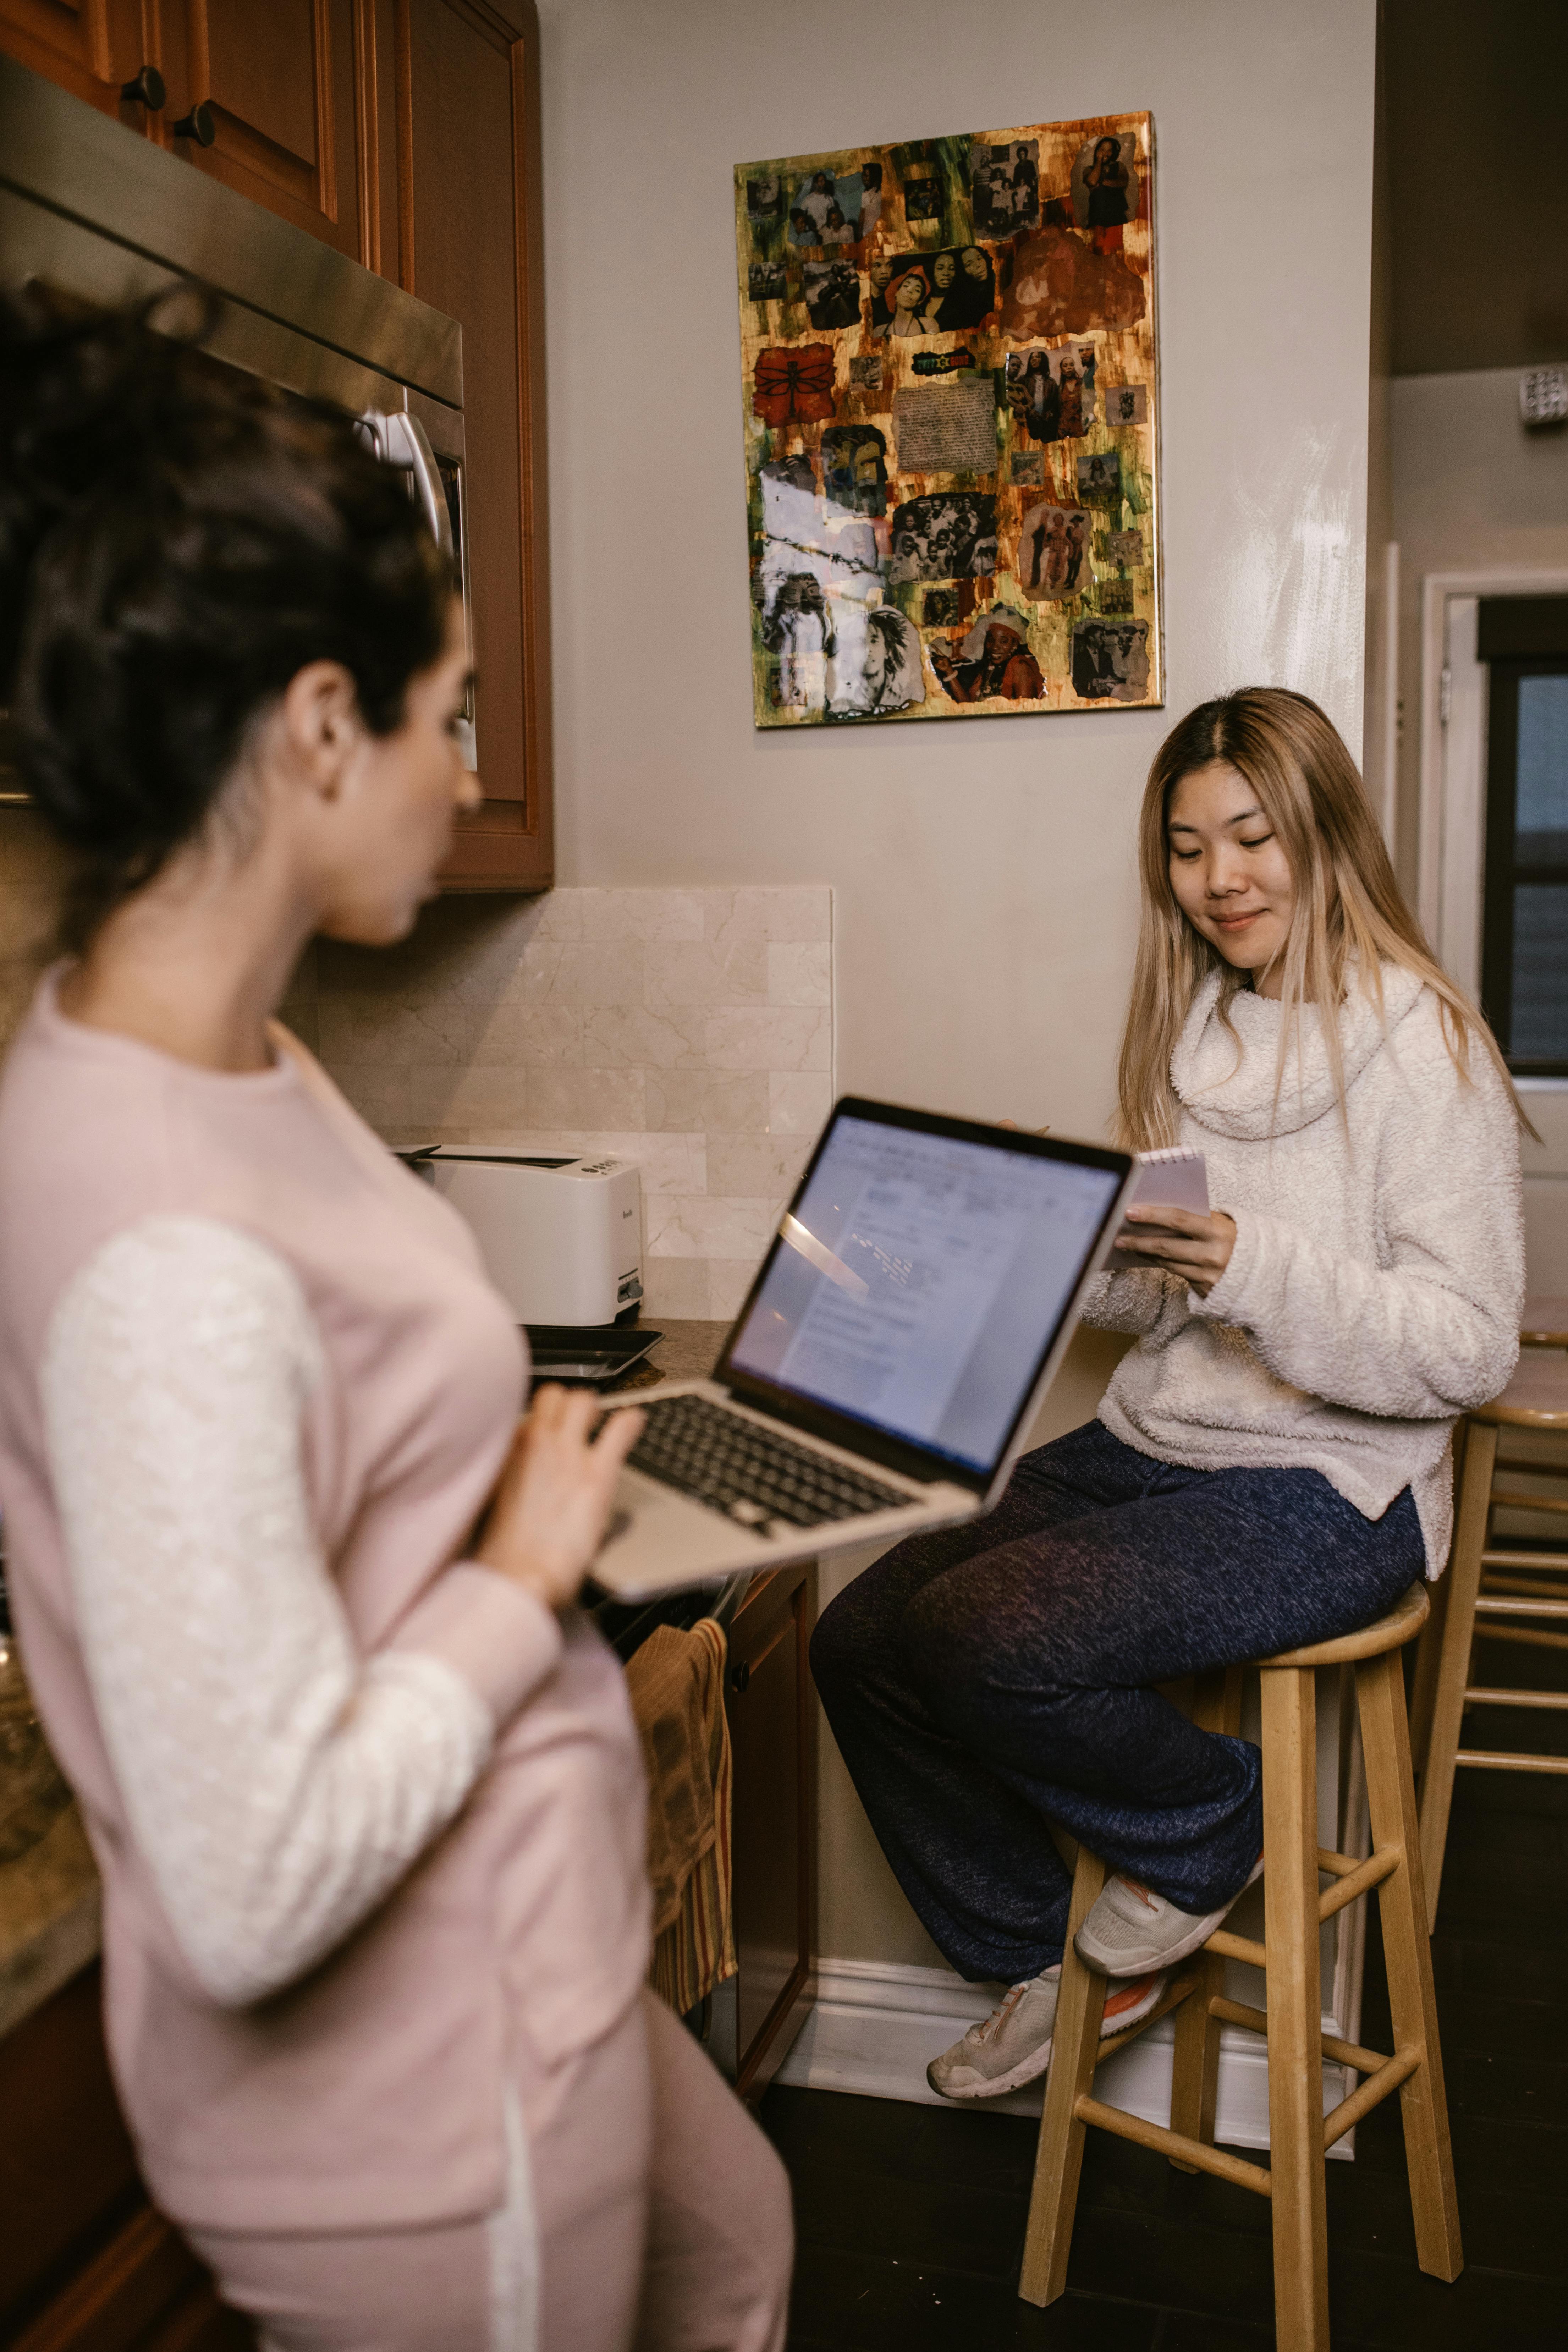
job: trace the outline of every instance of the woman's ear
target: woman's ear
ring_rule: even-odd
[[[347,765],[363,732],[354,682],[345,666],[328,659],[309,663],[293,676],[284,692],[279,713],[281,736],[291,765],[322,799],[336,799]]]

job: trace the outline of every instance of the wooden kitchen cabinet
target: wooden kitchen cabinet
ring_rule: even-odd
[[[177,2232],[147,2201],[111,2083],[101,2030],[100,1970],[96,1965],[79,1975],[0,2041],[0,2338],[11,2352],[254,2352],[255,2336],[249,2324],[219,2304],[209,2276]]]
[[[157,61],[142,47],[142,5],[136,0],[0,0],[0,47],[22,63],[104,112],[117,115],[138,130],[147,128],[146,110],[121,99],[121,85],[134,79],[144,63]]]
[[[806,1654],[816,1616],[816,1567],[812,1561],[758,1578],[731,1626],[726,1701],[733,1757],[732,1904],[737,1961],[736,2088],[747,2099],[759,2099],[790,2047],[816,1994],[816,1703]]]
[[[470,583],[474,614],[480,774],[486,806],[463,826],[447,876],[468,888],[546,887],[552,875],[541,421],[535,393],[542,383],[536,246],[537,97],[531,9],[510,0],[505,8],[474,0],[398,0],[395,12],[398,218],[396,273],[404,288],[459,321],[463,330]]]
[[[381,176],[395,170],[393,143],[379,140],[375,0],[0,0],[0,47],[52,81],[180,155],[184,161],[371,268],[380,267]],[[160,77],[165,94],[161,108],[121,95],[145,67]],[[201,108],[200,131],[175,136]],[[390,47],[393,0],[382,0]]]
[[[374,172],[361,167],[361,110],[374,99],[375,51],[363,46],[371,12],[349,0],[163,0],[158,13],[163,37],[163,68],[171,100],[153,135],[166,134],[198,104],[205,109],[210,145],[195,137],[179,142],[181,152],[198,169],[350,256],[373,267],[371,224],[377,200]]]
[[[444,878],[450,888],[499,891],[548,887],[552,867],[539,300],[537,32],[529,0],[0,0],[0,48],[233,189],[458,320],[463,331],[466,527],[475,642],[477,726],[484,806],[464,821]],[[163,74],[166,104],[153,110],[120,94],[144,64]],[[196,108],[210,142],[174,133]]]

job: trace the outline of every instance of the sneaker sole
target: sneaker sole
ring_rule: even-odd
[[[976,2100],[1004,2095],[1034,2081],[1048,2068],[1054,2041],[1048,2040],[1005,2075],[957,2089],[945,2088],[935,2079],[934,2060],[926,2071],[928,2084],[945,2101]],[[1127,2010],[1102,2022],[1101,2040],[1127,2030],[1146,2017],[1164,1993],[1165,1984],[1163,1972],[1155,1974],[1148,1991]]]
[[[1221,1927],[1239,1898],[1262,1874],[1264,1865],[1261,1856],[1238,1895],[1172,1945],[1146,1954],[1130,1957],[1125,1952],[1100,1954],[1088,1938],[1085,1927],[1079,1929],[1074,1938],[1075,1950],[1084,1964],[1097,1974],[1135,1977],[1152,1972],[1167,1970],[1199,1949]]]
[[[945,2101],[976,2100],[999,2096],[1026,2086],[1048,2068],[1053,2043],[1049,2039],[1004,2075],[960,2087],[945,2088],[935,2079],[934,2061],[927,2067],[926,2075],[929,2086]]]

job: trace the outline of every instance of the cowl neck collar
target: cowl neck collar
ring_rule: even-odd
[[[1221,1022],[1216,1008],[1223,974],[1215,971],[1201,984],[1171,1058],[1171,1079],[1184,1108],[1197,1124],[1214,1133],[1238,1139],[1260,1139],[1298,1131],[1338,1108],[1321,1007],[1303,1004],[1275,1098],[1283,1006],[1243,989],[1229,1004],[1230,1031]],[[1399,964],[1382,964],[1383,1009],[1359,982],[1354,966],[1347,971],[1347,993],[1337,1018],[1346,1092],[1415,1005],[1424,985],[1419,976]]]

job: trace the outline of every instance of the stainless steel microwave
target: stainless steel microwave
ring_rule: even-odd
[[[0,55],[0,281],[11,286],[36,278],[85,299],[109,304],[131,301],[196,278],[226,297],[219,321],[205,347],[214,357],[307,398],[334,405],[360,422],[364,438],[386,462],[401,467],[438,541],[453,556],[472,646],[461,329],[458,322]],[[471,703],[463,744],[468,766],[479,766]]]

